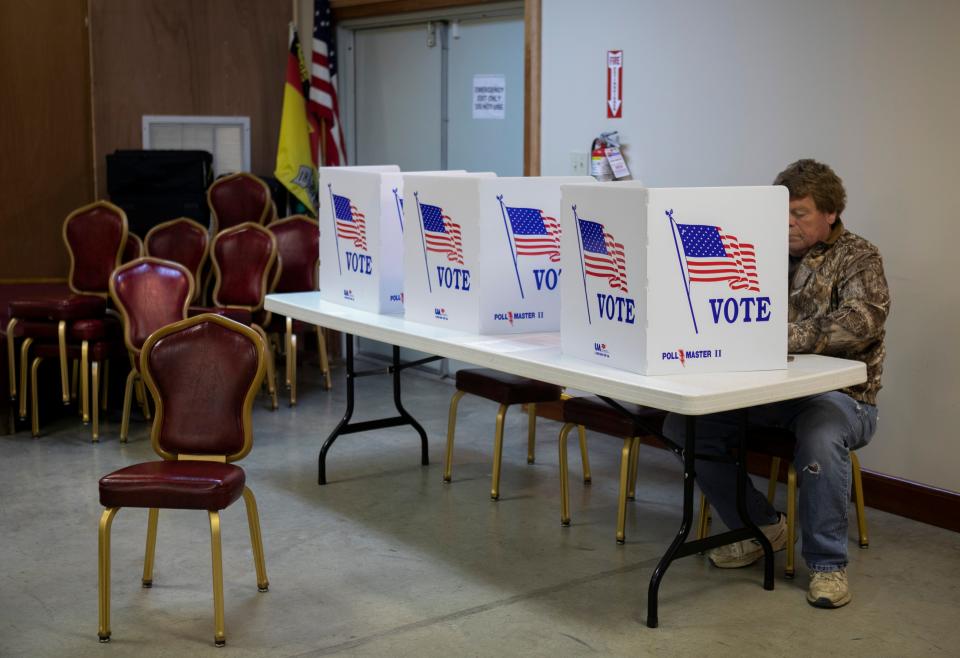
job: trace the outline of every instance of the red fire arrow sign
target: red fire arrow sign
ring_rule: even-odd
[[[609,50],[607,54],[607,118],[622,118],[622,92],[623,50]]]

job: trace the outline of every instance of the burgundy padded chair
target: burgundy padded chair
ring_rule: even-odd
[[[793,432],[784,428],[757,426],[752,425],[748,428],[747,447],[749,451],[765,455],[771,458],[771,469],[768,484],[767,500],[773,503],[776,487],[779,477],[781,460],[787,462],[787,524],[788,532],[786,553],[785,576],[792,579],[795,575],[795,556],[797,476],[793,460],[796,447],[796,438]],[[860,548],[869,548],[869,541],[865,512],[861,471],[858,456],[851,450],[852,489],[857,517]],[[698,527],[698,540],[707,537],[709,533],[710,515],[710,506],[706,496],[701,493]]]
[[[123,210],[107,201],[98,201],[71,212],[64,221],[62,233],[70,261],[68,281],[70,295],[57,295],[11,301],[7,334],[9,355],[15,355],[14,335],[24,336],[20,348],[20,417],[26,417],[26,386],[30,347],[35,341],[55,344],[60,366],[62,401],[68,405],[71,400],[68,371],[68,342],[77,349],[70,350],[81,355],[82,386],[81,404],[84,422],[89,422],[89,408],[87,398],[88,363],[82,359],[93,341],[119,339],[119,323],[105,315],[109,276],[121,260],[128,236],[127,219]],[[16,396],[15,360],[10,359],[9,368],[11,398]],[[48,356],[50,349],[47,345],[42,351]]]
[[[276,211],[267,185],[260,179],[252,174],[241,172],[220,178],[213,182],[207,192],[207,199],[211,214],[211,234],[215,235],[220,231],[247,222],[265,225],[275,219]]]
[[[209,254],[209,235],[207,229],[192,219],[182,217],[155,225],[147,234],[144,241],[147,256],[159,258],[176,262],[186,267],[191,274],[195,283],[194,302],[201,292],[200,286],[202,270]]]
[[[140,238],[135,234],[131,232],[128,232],[127,240],[124,246],[124,250],[121,260],[121,264],[130,262],[144,255],[144,245]]]
[[[555,385],[490,369],[462,369],[456,372],[456,390],[450,402],[443,481],[450,482],[452,478],[452,458],[458,403],[467,392],[499,403],[494,440],[494,457],[490,498],[498,501],[504,426],[504,418],[509,405],[526,404],[528,408],[528,465],[535,462],[535,439],[536,407],[537,403],[556,402],[562,399],[562,387]]]
[[[110,279],[110,295],[123,320],[124,341],[130,358],[131,369],[126,382],[120,437],[121,442],[126,442],[128,437],[130,412],[135,382],[140,378],[139,365],[141,348],[150,334],[164,326],[186,319],[194,288],[194,280],[189,270],[181,264],[163,259],[146,257],[121,266],[115,270]],[[146,415],[147,402],[141,391],[144,401]]]
[[[190,307],[190,314],[210,312],[219,314],[251,327],[261,335],[265,345],[269,346],[270,342],[263,327],[268,326],[273,315],[263,309],[265,295],[273,290],[280,273],[278,262],[276,237],[265,228],[252,222],[246,222],[221,231],[213,239],[210,250],[215,282],[211,307]],[[271,350],[267,351],[267,384],[273,410],[278,407],[274,362]]]
[[[564,424],[559,437],[559,449],[561,492],[561,525],[570,526],[567,455],[566,444],[568,435],[574,426],[621,438],[623,442],[621,455],[616,542],[623,545],[625,538],[626,500],[634,500],[638,466],[639,447],[641,436],[659,435],[666,414],[661,411],[633,404],[622,404],[628,413],[618,410],[597,397],[574,397],[563,401],[563,416]],[[581,450],[585,449],[581,440]]]
[[[312,291],[318,289],[319,244],[319,222],[302,215],[295,215],[273,222],[267,228],[275,235],[281,265],[279,277],[273,291],[278,293]],[[316,332],[318,352],[326,390],[331,388],[331,378],[325,338],[322,327],[312,326],[291,318],[273,317],[267,333],[285,334],[286,382],[290,392],[290,406],[296,405],[297,350],[298,336],[311,330]]]
[[[142,584],[146,589],[152,585],[159,508],[207,510],[210,525],[216,646],[223,646],[225,641],[220,524],[220,511],[244,496],[259,591],[265,592],[268,588],[256,499],[246,484],[244,469],[232,463],[245,457],[252,449],[252,405],[264,374],[264,344],[259,333],[221,316],[204,314],[166,326],[151,334],[142,347],[140,370],[158,406],[150,435],[154,450],[163,460],[132,465],[108,474],[99,481],[100,502],[105,508],[99,523],[99,638],[102,643],[110,641],[110,533],[112,522],[121,507],[149,508],[147,537]]]

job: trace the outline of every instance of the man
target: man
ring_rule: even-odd
[[[750,424],[790,428],[796,436],[795,466],[800,487],[799,508],[803,555],[811,574],[807,598],[811,605],[823,608],[839,608],[852,600],[846,573],[848,509],[851,481],[850,451],[865,446],[874,434],[877,420],[876,396],[879,390],[884,354],[884,323],[889,310],[890,299],[879,252],[871,243],[847,230],[840,219],[847,197],[841,180],[829,166],[806,158],[790,165],[776,177],[774,184],[787,186],[790,196],[788,350],[792,353],[815,353],[863,361],[867,367],[866,383],[838,391],[750,408]],[[732,529],[742,527],[736,507],[736,466],[729,463],[697,460],[697,482],[725,524]],[[737,439],[738,413],[721,413],[696,419],[697,454],[727,455]],[[751,518],[768,537],[776,551],[787,547],[786,521],[748,481],[747,508]],[[747,540],[714,549],[708,555],[714,565],[721,568],[745,567],[764,556],[758,542]],[[668,437],[683,442],[684,418],[670,414],[663,430]]]

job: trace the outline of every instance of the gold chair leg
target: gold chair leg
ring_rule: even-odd
[[[104,359],[102,370],[102,382],[101,409],[102,411],[106,411],[108,407],[109,374],[109,360]]]
[[[245,487],[243,493],[247,516],[256,573],[258,592],[268,592],[269,582],[266,574],[264,553],[258,511],[255,496],[249,488]]]
[[[290,406],[295,406],[297,402],[297,352],[298,348],[296,335],[291,333],[288,337],[287,352],[287,375],[290,398]]]
[[[99,442],[99,413],[100,363],[97,361],[93,361],[91,365],[92,377],[92,383],[91,387],[92,393],[91,413],[92,417],[92,441],[95,443]]]
[[[560,483],[561,509],[561,526],[570,526],[569,492],[568,483],[567,437],[574,426],[572,423],[566,423],[561,430],[558,441],[559,457]],[[583,427],[579,425],[581,432],[581,439],[582,435]]]
[[[214,608],[215,636],[214,640],[215,646],[221,647],[225,645],[223,586],[221,539],[220,524],[220,515],[218,511],[208,511],[211,539]]]
[[[286,361],[285,368],[285,383],[288,388],[291,386],[291,366],[290,362],[291,346],[291,338],[293,335],[293,321],[291,317],[287,317],[285,320],[285,339],[284,344]]]
[[[703,539],[707,537],[709,529],[709,504],[705,495],[701,492],[700,501],[700,507],[697,530],[697,539]]]
[[[80,387],[81,393],[82,420],[84,424],[88,424],[90,420],[89,409],[89,379],[90,375],[89,356],[89,345],[88,341],[83,341],[81,345],[81,361],[80,365],[81,377]]]
[[[779,477],[780,463],[781,461],[779,457],[771,457],[771,466],[768,487],[767,499],[769,503],[773,504],[775,496],[776,487]]]
[[[853,474],[853,485],[858,526],[859,542],[860,548],[869,548],[869,541],[865,511],[865,507],[860,464],[857,455],[851,451],[850,455]]]
[[[322,328],[317,325],[317,330],[318,350],[321,368],[324,376],[325,388],[326,390],[330,390],[332,386],[331,376],[327,349],[325,337]]]
[[[626,437],[624,441],[621,454],[618,501],[616,540],[618,544],[625,544],[625,532],[626,504],[630,466],[631,449],[633,442],[633,437]]]
[[[31,366],[31,429],[33,437],[39,437],[39,422],[38,399],[38,368],[43,359],[42,357],[35,357]]]
[[[99,524],[98,559],[99,624],[98,635],[100,642],[109,642],[111,634],[110,623],[110,539],[111,527],[113,520],[120,508],[108,508],[102,513]]]
[[[131,368],[126,380],[123,407],[120,435],[120,441],[125,444],[128,440],[130,416],[133,394],[134,384],[137,374],[135,370]]]
[[[592,481],[588,452],[586,434],[586,430],[583,425],[579,425],[578,428],[579,442],[583,475],[583,481],[584,485],[589,485]]]
[[[79,375],[79,360],[73,358],[72,362],[71,385],[71,400],[76,400],[78,395]]]
[[[70,404],[69,378],[68,375],[68,363],[66,341],[66,321],[61,320],[58,324],[58,342],[62,396],[62,400],[65,405]]]
[[[8,323],[6,333],[8,366],[9,390],[10,399],[15,400],[17,391],[15,335],[15,328],[18,322],[17,318],[11,318]]]
[[[504,417],[509,405],[501,404],[498,410],[496,421],[493,470],[490,498],[495,501],[499,499],[499,487],[502,457],[502,451],[504,427]]]
[[[465,391],[457,390],[452,397],[449,409],[447,438],[444,464],[443,479],[444,482],[450,482],[452,478],[452,457],[455,434],[455,428],[458,404],[461,398],[465,395]]]
[[[278,409],[277,381],[274,355],[270,341],[263,328],[258,325],[254,324],[250,326],[261,335],[265,349],[266,365],[267,372],[266,381],[268,390],[271,400],[271,410]]]
[[[28,381],[28,373],[30,368],[29,355],[29,349],[33,342],[33,339],[28,337],[23,340],[20,350],[20,392],[19,417],[21,421],[26,419],[27,411],[26,406],[29,395],[27,391]]]
[[[528,447],[527,464],[535,464],[536,421],[536,406],[533,402],[528,405]]]
[[[150,508],[148,516],[148,524],[145,549],[145,554],[142,581],[142,588],[151,588],[153,583],[153,571],[155,559],[155,554],[158,522],[159,508]]]
[[[796,522],[796,508],[797,480],[796,471],[792,463],[788,466],[787,483],[787,552],[785,574],[786,578],[793,578],[795,574],[795,568],[794,564],[795,554]]]
[[[151,420],[151,412],[148,393],[146,387],[143,383],[142,379],[138,376],[135,382],[135,389],[137,393],[137,397],[143,415],[146,420]]]
[[[638,475],[638,468],[640,441],[640,437],[634,437],[631,444],[631,452],[630,465],[628,475],[628,490],[627,494],[630,501],[635,500],[636,482]]]

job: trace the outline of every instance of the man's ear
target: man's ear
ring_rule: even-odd
[[[829,225],[834,225],[836,221],[837,217],[837,212],[834,212],[826,214],[826,218]]]

